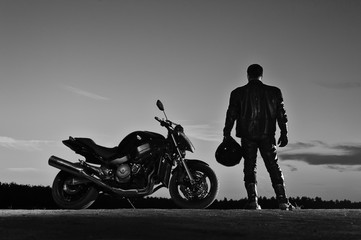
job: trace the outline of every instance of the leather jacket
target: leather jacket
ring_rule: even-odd
[[[287,124],[288,120],[284,106],[282,94],[279,88],[263,84],[260,80],[250,80],[247,84],[232,91],[226,116],[225,126],[223,131],[225,136],[229,136],[234,125],[234,122],[237,121],[236,126],[236,136],[242,138],[253,139],[257,139],[265,137],[274,137],[276,130],[276,121],[281,131],[281,135],[287,135]]]

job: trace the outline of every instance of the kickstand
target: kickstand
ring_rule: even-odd
[[[132,207],[134,209],[136,209],[132,202],[131,202],[129,198],[126,198],[129,203]]]

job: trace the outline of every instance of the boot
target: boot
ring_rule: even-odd
[[[248,197],[248,201],[245,208],[248,209],[257,210],[261,210],[261,206],[258,203],[257,191],[257,187],[255,183],[249,183],[251,184],[247,184],[246,187]]]
[[[294,210],[295,208],[289,201],[287,197],[286,198],[285,188],[284,184],[275,184],[277,185],[273,185],[274,190],[276,194],[276,197],[278,201],[279,207],[279,209],[284,210]]]

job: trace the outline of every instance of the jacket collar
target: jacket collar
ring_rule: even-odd
[[[249,84],[253,84],[251,85],[256,84],[263,84],[262,81],[261,81],[257,79],[252,79],[254,80],[251,80],[247,83]]]

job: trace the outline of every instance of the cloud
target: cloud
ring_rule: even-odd
[[[221,142],[223,138],[223,133],[219,131],[219,128],[213,127],[209,124],[199,124],[197,125],[184,125],[184,127],[186,135],[192,138],[199,139],[199,140],[217,142]]]
[[[96,100],[99,100],[104,101],[109,100],[109,98],[101,96],[97,94],[96,94],[86,91],[70,86],[65,86],[66,89],[71,92],[78,95],[89,98]]]
[[[31,172],[38,171],[38,169],[34,168],[7,168],[8,171],[17,172]]]
[[[294,172],[292,171],[297,171],[298,170],[297,167],[294,166],[290,164],[285,164],[284,166],[288,167],[290,170],[290,171]]]
[[[317,85],[327,88],[334,89],[350,89],[359,88],[361,87],[361,83],[359,82],[332,82],[334,83],[328,82],[317,82]]]
[[[298,149],[313,148],[311,147],[315,146],[314,142],[307,143],[301,142],[297,142],[295,143],[291,143],[287,145],[287,148],[294,149],[292,150]]]
[[[361,171],[361,167],[346,166],[334,165],[328,165],[327,168],[339,171],[339,172],[352,171]]]
[[[360,171],[361,161],[361,144],[345,144],[329,145],[323,142],[319,141],[312,141],[314,142],[306,143],[298,142],[290,145],[288,149],[279,152],[280,159],[284,161],[301,161],[307,163],[311,165],[325,165],[333,169],[347,169],[344,167],[357,167]]]
[[[40,151],[42,150],[42,146],[46,144],[50,144],[54,143],[54,141],[42,140],[19,140],[12,138],[4,136],[0,136],[0,147],[4,147],[4,148],[20,150],[29,151]]]

